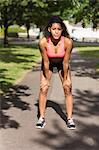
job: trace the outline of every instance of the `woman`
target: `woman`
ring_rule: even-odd
[[[67,31],[66,27],[61,18],[57,16],[53,16],[49,21],[44,31],[44,36],[39,42],[39,46],[42,58],[42,65],[41,80],[40,84],[39,103],[39,108],[40,116],[38,121],[36,125],[37,128],[44,128],[45,124],[46,126],[45,118],[45,114],[47,95],[49,86],[54,67],[57,67],[58,72],[63,86],[66,102],[67,120],[67,127],[70,129],[75,129],[75,125],[72,117],[73,105],[72,88],[71,77],[69,61],[70,59],[72,48],[72,44],[73,44]]]

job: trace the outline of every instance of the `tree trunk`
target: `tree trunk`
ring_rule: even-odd
[[[5,6],[4,9],[4,46],[5,48],[8,44],[7,34],[8,32],[8,21],[7,14],[8,16],[7,11],[7,6]]]
[[[8,44],[8,40],[7,36],[8,30],[8,26],[6,25],[4,25],[4,46],[5,48]]]
[[[30,37],[29,34],[29,29],[27,27],[27,37],[28,41]]]
[[[30,24],[28,24],[30,23],[26,24],[27,32],[27,38],[29,41],[30,36],[29,35]]]

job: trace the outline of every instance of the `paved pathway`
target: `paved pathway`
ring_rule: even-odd
[[[49,90],[48,97],[46,113],[46,118],[47,126],[42,130],[36,129],[35,126],[37,120],[38,104],[38,100],[39,82],[40,72],[39,67],[34,69],[30,71],[20,83],[12,88],[10,90],[6,97],[3,101],[2,106],[2,124],[0,132],[0,150],[58,150],[99,150],[99,82],[98,78],[96,78],[94,74],[94,70],[90,67],[86,67],[86,60],[82,59],[77,53],[75,49],[72,54],[72,60],[71,64],[72,68],[73,93],[74,99],[74,116],[77,128],[74,132],[67,129],[65,121],[65,109],[64,96],[61,84],[57,73],[53,74],[51,82],[51,86]]]

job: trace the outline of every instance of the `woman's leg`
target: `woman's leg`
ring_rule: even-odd
[[[39,100],[39,109],[40,117],[44,118],[45,116],[46,103],[48,90],[49,86],[47,82],[45,77],[44,76],[43,72],[41,72],[40,83],[40,87]],[[52,74],[52,71],[49,71],[49,83],[51,78]]]
[[[72,89],[71,77],[71,73],[69,68],[67,77],[69,84],[70,82],[70,86],[63,86],[65,97],[66,101],[65,99],[66,105],[67,119],[68,119],[72,118],[73,106],[73,102]],[[59,71],[59,75],[62,82],[62,86],[63,84],[63,75],[62,71]]]

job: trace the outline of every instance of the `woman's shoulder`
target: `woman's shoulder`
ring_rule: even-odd
[[[64,43],[67,45],[72,45],[73,44],[73,40],[70,38],[64,37]]]
[[[47,41],[46,37],[42,37],[39,41],[39,45],[43,46],[46,45]]]

